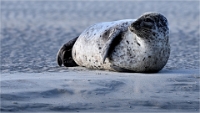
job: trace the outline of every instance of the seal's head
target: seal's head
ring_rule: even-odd
[[[157,37],[161,36],[159,37],[164,37],[168,36],[169,32],[168,23],[167,18],[162,15],[158,13],[145,13],[134,22],[133,22],[129,28],[129,29],[137,35],[142,38],[150,38]]]

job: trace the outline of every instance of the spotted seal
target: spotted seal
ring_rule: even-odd
[[[60,67],[63,63],[67,67],[74,66],[78,66],[76,65],[83,66],[89,68],[95,69],[112,70],[121,72],[125,71],[142,72],[157,72],[161,70],[166,64],[168,60],[170,54],[169,33],[168,22],[166,18],[162,14],[158,13],[154,13],[146,13],[141,16],[137,19],[128,19],[110,22],[106,22],[95,24],[89,27],[81,33],[79,37],[75,38],[63,45],[63,46],[59,51],[57,55],[57,62]]]

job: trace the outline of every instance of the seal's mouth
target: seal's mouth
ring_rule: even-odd
[[[131,32],[136,32],[136,29],[134,27],[130,26],[129,28]]]
[[[142,22],[137,20],[137,21],[134,22],[130,25],[132,26],[129,26],[130,31],[137,35],[137,36],[145,38],[146,36],[146,38],[150,36],[148,35],[151,35],[151,30],[143,25],[145,24],[143,23]]]

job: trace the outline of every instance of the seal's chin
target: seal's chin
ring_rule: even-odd
[[[129,31],[130,31],[135,34],[138,35],[138,33],[136,29],[134,27],[130,26],[128,27]]]

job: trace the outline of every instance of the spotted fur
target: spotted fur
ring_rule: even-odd
[[[117,21],[110,22],[106,22],[93,25],[89,27],[84,31],[83,31],[74,44],[72,50],[72,58],[79,66],[83,66],[88,68],[97,69],[101,69],[119,71],[147,72],[156,72],[162,69],[166,64],[168,60],[170,54],[169,35],[169,31],[167,19],[162,15],[158,13],[146,13],[137,19],[129,19]]]

